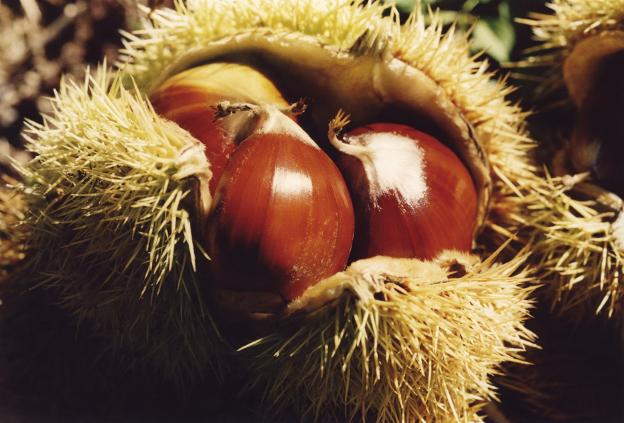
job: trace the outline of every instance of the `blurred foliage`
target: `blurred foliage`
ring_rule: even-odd
[[[21,135],[24,119],[40,120],[40,114],[51,111],[48,98],[58,86],[62,75],[66,75],[77,80],[84,78],[85,66],[98,64],[104,57],[112,64],[117,57],[117,51],[121,44],[120,29],[131,29],[137,27],[140,19],[137,0],[0,0],[0,171],[9,172],[8,156],[25,162],[30,156],[22,151],[23,141]]]
[[[542,0],[412,0],[387,0],[395,3],[400,12],[405,16],[412,12],[419,3],[423,9],[430,8],[439,9],[443,20],[448,26],[455,24],[460,31],[470,31],[471,41],[473,52],[484,51],[496,64],[501,65],[518,58],[522,50],[531,45],[530,31],[525,27],[516,23],[515,19],[525,17],[531,12],[544,11],[546,2]]]

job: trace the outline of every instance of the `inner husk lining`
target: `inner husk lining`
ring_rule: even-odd
[[[407,120],[399,123],[430,121],[439,134],[435,134],[456,153],[470,171],[478,193],[479,206],[475,228],[475,239],[484,222],[491,193],[490,169],[488,160],[470,125],[439,85],[421,71],[393,57],[355,54],[319,44],[313,37],[297,34],[281,34],[254,31],[220,39],[190,51],[168,66],[158,79],[154,81],[148,90],[154,90],[167,78],[188,68],[212,61],[250,61],[276,76],[276,82],[289,98],[310,98],[312,104],[307,112],[318,127],[326,126],[339,110],[346,111],[355,126],[372,123],[395,112]],[[415,129],[424,129],[415,124]],[[323,134],[323,128],[318,128],[319,132]]]

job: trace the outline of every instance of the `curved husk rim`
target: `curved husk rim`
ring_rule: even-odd
[[[527,137],[523,122],[526,115],[518,106],[510,104],[504,97],[512,90],[501,80],[494,80],[487,70],[487,64],[469,56],[467,36],[457,37],[452,28],[444,33],[442,20],[436,12],[426,16],[419,9],[402,25],[395,8],[377,1],[366,2],[341,0],[315,1],[310,0],[281,2],[279,6],[268,0],[221,2],[197,0],[184,4],[176,2],[176,10],[155,10],[145,24],[145,29],[126,36],[122,71],[136,78],[143,90],[148,91],[166,70],[189,52],[197,51],[221,40],[230,40],[234,47],[239,33],[244,43],[248,33],[268,34],[277,44],[299,38],[303,40],[310,36],[315,38],[313,45],[320,45],[337,57],[351,56],[354,60],[387,61],[395,60],[423,74],[433,83],[446,99],[443,106],[452,105],[450,117],[444,118],[465,133],[466,127],[474,132],[473,139],[478,141],[477,147],[468,145],[473,154],[483,150],[491,165],[492,189],[497,201],[508,213],[487,215],[487,226],[505,238],[514,232],[514,220],[505,217],[515,206],[515,201],[506,201],[510,197],[521,196],[519,186],[536,174],[529,155],[535,144]],[[326,112],[334,114],[341,105],[336,105]],[[393,98],[400,98],[401,93],[392,93]],[[348,100],[349,96],[343,94],[338,98]],[[352,107],[351,114],[359,108]]]
[[[577,106],[581,106],[591,94],[592,85],[591,81],[595,78],[596,74],[600,69],[603,60],[609,56],[618,52],[624,51],[624,31],[607,31],[588,37],[576,43],[564,60],[563,69],[563,75],[569,93]]]

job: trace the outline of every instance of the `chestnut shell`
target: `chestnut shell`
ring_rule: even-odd
[[[261,133],[252,135],[243,141],[227,165],[216,192],[213,209],[208,222],[207,248],[212,260],[212,266],[216,285],[229,290],[275,292],[288,301],[299,296],[311,285],[344,269],[350,252],[354,228],[353,207],[343,178],[335,165],[322,150],[287,133]]]
[[[213,63],[186,70],[173,76],[164,82],[150,97],[150,102],[158,114],[175,122],[204,144],[206,155],[210,163],[212,174],[209,184],[211,193],[213,196],[219,180],[230,157],[236,149],[237,140],[229,129],[216,120],[215,106],[224,101],[235,102],[248,102],[254,104],[269,104],[285,108],[289,105],[268,77],[255,68],[234,63]]]
[[[381,123],[376,123],[355,129],[344,136],[345,142],[363,147],[375,155],[370,158],[371,174],[366,171],[365,166],[358,158],[344,153],[340,155],[339,164],[350,190],[356,215],[356,229],[351,259],[356,260],[380,255],[394,257],[432,259],[445,250],[455,250],[467,252],[471,250],[477,210],[477,194],[470,175],[459,159],[449,148],[427,134],[404,125]],[[384,178],[379,172],[392,173],[393,185],[386,187],[378,186],[379,181],[371,181],[367,178]],[[397,154],[402,155],[409,164],[399,161]],[[379,149],[387,150],[385,158]],[[399,170],[391,167],[405,165]],[[387,137],[400,137],[395,140]]]

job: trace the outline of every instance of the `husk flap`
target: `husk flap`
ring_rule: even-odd
[[[604,59],[613,54],[624,50],[624,31],[607,31],[584,39],[577,44],[566,58],[563,67],[563,74],[570,96],[578,107],[584,104],[587,98],[591,93],[593,82],[603,63]]]

